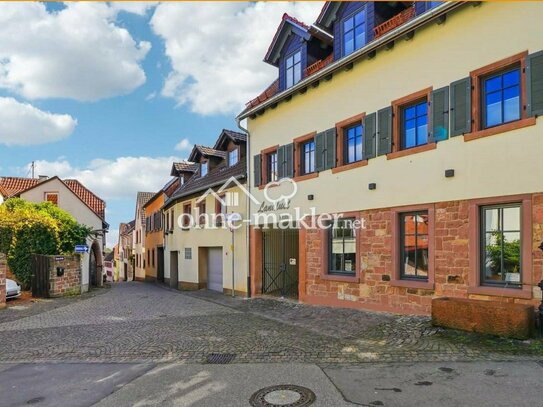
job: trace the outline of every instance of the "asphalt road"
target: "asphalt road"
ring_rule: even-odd
[[[106,407],[129,406],[178,406],[225,407],[250,406],[249,400],[254,393],[265,387],[284,384],[302,386],[313,391],[316,397],[313,406],[331,406],[338,407],[355,405],[370,406],[476,406],[480,407],[519,406],[541,406],[543,367],[536,362],[497,362],[429,363],[418,362],[411,364],[370,364],[354,367],[323,367],[313,364],[254,364],[210,365],[175,363],[152,364],[70,363],[59,363],[0,365],[0,406],[97,406]]]

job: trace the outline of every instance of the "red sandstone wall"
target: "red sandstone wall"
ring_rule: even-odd
[[[59,297],[67,295],[75,295],[81,293],[81,277],[80,256],[51,256],[51,268],[49,278],[50,285],[49,292],[49,297]],[[64,267],[64,275],[60,277],[57,274],[57,267]]]
[[[359,259],[361,263],[360,282],[346,282],[320,278],[323,268],[323,239],[325,235],[322,231],[314,230],[304,231],[307,238],[305,242],[306,262],[300,278],[305,283],[305,291],[299,297],[308,303],[397,312],[409,314],[430,314],[432,298],[441,297],[469,298],[526,304],[537,306],[541,298],[524,299],[468,294],[470,269],[469,248],[472,243],[469,239],[469,200],[435,203],[435,284],[434,289],[421,289],[392,286],[391,280],[394,274],[392,262],[392,230],[393,214],[390,209],[360,211],[361,218],[365,219],[367,229],[359,231]],[[533,236],[532,259],[533,270],[532,283],[534,288],[542,278],[543,254],[537,247],[543,240],[543,193],[532,195]],[[535,288],[536,298],[540,290]],[[300,289],[304,290],[302,283]]]

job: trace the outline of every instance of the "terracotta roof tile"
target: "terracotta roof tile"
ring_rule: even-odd
[[[70,189],[98,215],[101,219],[105,220],[105,210],[106,206],[105,201],[100,198],[88,189],[82,184],[78,180],[72,179],[66,179],[62,181],[68,186],[69,190]]]
[[[104,201],[93,193],[77,180],[73,179],[60,180],[77,196],[98,216],[103,220],[105,220],[105,209],[106,205]],[[16,196],[27,190],[36,186],[42,182],[46,182],[52,178],[49,178],[42,180],[34,178],[10,177],[0,177],[0,190],[5,197],[11,197]]]
[[[11,197],[21,192],[38,184],[40,180],[33,178],[11,177],[0,177],[0,185],[6,198]]]

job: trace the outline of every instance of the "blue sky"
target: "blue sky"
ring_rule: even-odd
[[[107,201],[107,220],[111,226],[108,246],[115,242],[119,222],[132,220],[134,213],[135,195],[138,190],[157,191],[168,179],[172,160],[186,158],[193,143],[212,145],[222,128],[236,129],[234,117],[242,108],[244,102],[255,96],[275,78],[276,71],[262,62],[262,58],[284,11],[312,23],[322,5],[317,3],[172,3],[156,5],[152,3],[100,3],[88,4],[37,3],[3,4],[0,14],[0,176],[26,176],[31,161],[37,161],[36,174],[77,178]],[[175,148],[183,139],[189,147]]]

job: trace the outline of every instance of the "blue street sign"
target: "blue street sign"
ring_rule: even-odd
[[[87,253],[89,252],[89,248],[88,245],[76,245],[75,248],[75,253]]]

